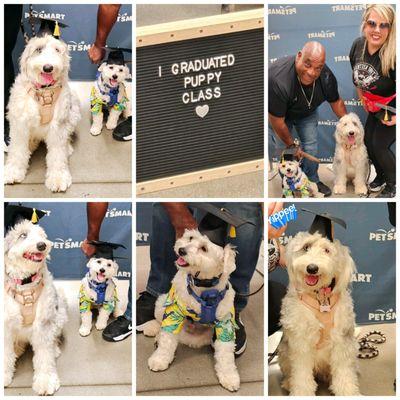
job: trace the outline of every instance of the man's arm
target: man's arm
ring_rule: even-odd
[[[99,64],[104,57],[105,51],[103,47],[106,45],[107,38],[117,19],[121,4],[101,4],[98,6],[97,23],[97,29],[96,38],[94,44],[90,48],[88,52],[89,57],[93,64]]]
[[[186,229],[196,229],[198,225],[196,221],[193,217],[187,206],[187,203],[179,202],[163,203],[162,204],[169,216],[171,223],[175,229],[176,233],[176,238],[180,238],[183,234]]]
[[[294,140],[285,122],[285,118],[283,117],[276,117],[269,113],[269,120],[272,127],[274,131],[277,135],[286,145],[286,146],[290,146],[294,144]]]
[[[339,118],[347,114],[346,106],[345,105],[343,99],[339,97],[339,98],[337,101],[329,103],[332,109],[332,110],[336,115]]]

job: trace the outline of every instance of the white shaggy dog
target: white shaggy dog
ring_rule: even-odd
[[[117,289],[116,278],[118,271],[118,265],[115,261],[103,258],[92,257],[87,264],[89,271],[83,279],[80,291],[80,301],[81,325],[79,330],[80,336],[86,336],[90,334],[92,327],[92,307],[99,308],[99,314],[95,326],[99,330],[103,330],[107,325],[108,319],[112,312],[115,318],[123,314],[119,306],[119,302],[116,289]]]
[[[235,250],[228,244],[223,248],[213,243],[205,236],[195,230],[186,230],[184,234],[175,244],[175,251],[179,257],[176,263],[178,271],[172,282],[172,288],[168,295],[162,296],[157,300],[155,314],[157,321],[153,321],[144,330],[144,335],[153,336],[158,333],[157,342],[157,348],[148,360],[148,367],[154,371],[161,371],[167,369],[172,362],[179,342],[195,348],[213,344],[214,348],[215,366],[216,373],[220,383],[223,387],[231,391],[237,391],[240,386],[240,377],[236,367],[234,354],[235,346],[235,338],[234,331],[235,327],[233,306],[235,293],[229,281],[229,276],[235,269]],[[216,309],[214,322],[206,325],[199,324],[202,307],[189,291],[194,291],[197,296],[211,289],[215,289],[219,292],[225,292]],[[195,285],[195,280],[211,280],[218,276],[218,282],[211,287],[203,287]],[[194,321],[186,319],[181,312],[182,308],[185,308],[185,316],[190,316]],[[217,337],[213,343],[213,332]],[[161,331],[160,325],[162,320]]]
[[[97,78],[91,92],[91,101],[92,123],[90,133],[95,136],[99,135],[103,128],[103,107],[108,108],[109,114],[106,124],[107,130],[113,130],[117,126],[119,118],[122,113],[127,118],[130,114],[130,103],[126,92],[125,81],[131,77],[129,69],[126,65],[112,64],[103,62],[98,69],[98,73]]]
[[[315,377],[330,382],[330,389],[336,395],[348,396],[359,395],[358,381],[356,364],[357,358],[357,346],[354,336],[355,317],[352,300],[348,287],[355,268],[349,249],[336,240],[332,242],[318,232],[311,234],[307,232],[299,232],[287,245],[286,256],[289,279],[288,291],[282,303],[281,314],[281,322],[283,329],[283,339],[279,349],[279,363],[284,376],[282,387],[295,396],[314,396],[317,388]]]
[[[41,141],[45,142],[47,147],[47,154],[46,158],[47,170],[45,183],[47,188],[53,192],[65,192],[72,182],[68,159],[72,152],[72,147],[70,143],[71,136],[80,118],[79,100],[72,92],[68,84],[68,73],[70,61],[67,45],[48,34],[43,36],[31,38],[25,48],[20,59],[20,71],[11,90],[7,116],[10,123],[10,141],[4,174],[5,185],[22,182],[26,175],[31,154],[35,151]]]
[[[279,171],[283,177],[282,184],[283,195],[285,198],[300,197],[324,197],[322,193],[319,193],[318,188],[316,183],[310,181],[307,176],[302,170],[300,166],[298,161],[281,160],[279,164]]]
[[[367,187],[366,183],[368,172],[368,159],[367,150],[364,141],[364,129],[358,116],[354,113],[349,113],[342,117],[338,122],[335,133],[336,145],[333,164],[333,168],[335,177],[334,186],[333,190],[335,194],[342,194],[346,193],[347,181],[352,180],[354,185],[356,194],[363,195],[367,195]]]
[[[56,359],[60,354],[59,339],[64,325],[67,320],[67,305],[64,297],[57,292],[54,286],[52,276],[47,268],[46,263],[52,244],[41,227],[25,219],[8,232],[5,238],[5,288],[4,311],[4,386],[10,386],[14,375],[17,358],[22,355],[27,345],[31,345],[34,353],[33,360],[34,374],[32,388],[38,395],[52,395],[61,387],[56,367]]]

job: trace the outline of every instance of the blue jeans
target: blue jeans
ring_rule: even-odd
[[[230,281],[236,293],[235,302],[235,307],[239,312],[244,309],[248,302],[248,298],[244,296],[249,294],[250,281],[255,270],[258,260],[263,231],[263,221],[261,204],[255,203],[212,203],[227,209],[232,213],[255,224],[245,224],[236,229],[236,238],[227,238],[227,242],[235,246],[238,253],[236,259],[236,270],[230,275]],[[175,266],[176,256],[173,249],[175,241],[175,230],[170,221],[168,214],[160,203],[153,203],[152,228],[152,232],[150,242],[150,249],[151,267],[146,289],[152,296],[158,296],[169,291],[171,282],[177,271]],[[202,214],[196,210],[193,213],[197,221],[201,220]]]
[[[131,290],[132,286],[132,276],[129,284],[128,295],[128,299],[127,308],[124,314],[124,316],[127,320],[132,321],[132,294]]]
[[[294,120],[286,119],[285,122],[293,137],[295,130],[300,141],[302,150],[316,157],[318,156],[318,145],[317,138],[318,132],[317,125],[318,127],[317,112],[313,112],[310,116],[303,118]],[[306,158],[303,158],[301,167],[311,182],[319,182],[318,169],[318,163],[311,161]],[[273,143],[277,143],[277,136],[269,125],[269,140]],[[270,159],[272,154],[269,154]]]

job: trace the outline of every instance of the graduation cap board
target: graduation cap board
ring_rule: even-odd
[[[58,39],[59,39],[61,35],[61,31],[60,28],[66,28],[69,26],[59,21],[58,20],[31,16],[29,20],[31,24],[40,24],[40,26],[38,32],[36,36],[41,36],[47,34],[49,34]]]
[[[124,65],[129,62],[131,62],[124,59],[124,53],[132,54],[132,49],[115,47],[107,47],[109,46],[105,47],[104,48],[108,53],[108,55],[105,61],[107,65],[108,64],[120,65]]]
[[[334,235],[334,222],[340,225],[346,229],[347,227],[346,223],[342,219],[332,216],[327,213],[318,213],[305,209],[301,210],[316,215],[309,229],[309,233],[312,234],[316,232],[320,233],[324,237],[328,238],[331,241],[333,241]]]
[[[227,237],[236,238],[236,229],[244,224],[249,223],[254,224],[251,222],[243,219],[233,214],[228,210],[209,203],[190,203],[191,206],[206,212],[206,214],[201,220],[198,226],[199,232],[208,237],[213,243],[223,247],[225,245]]]
[[[15,225],[23,220],[28,220],[35,224],[38,223],[39,219],[43,217],[46,213],[40,210],[33,208],[23,206],[19,205],[10,205],[6,204],[4,212],[4,220],[5,232],[6,232],[15,226]]]
[[[283,150],[281,154],[281,163],[284,163],[284,161],[297,161],[297,159],[295,155],[297,153],[298,149],[297,147],[292,147],[294,148],[288,148]]]
[[[125,249],[127,248],[124,245],[115,243],[100,241],[88,241],[88,243],[96,247],[96,251],[95,252],[94,257],[99,258],[103,258],[111,260],[117,259],[121,259],[124,257],[115,257],[113,253],[113,251],[121,247]]]

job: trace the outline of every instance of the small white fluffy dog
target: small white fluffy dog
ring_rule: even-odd
[[[31,154],[35,151],[41,141],[45,141],[47,148],[47,154],[46,158],[47,168],[45,184],[47,188],[53,192],[65,192],[72,182],[69,166],[69,157],[72,153],[71,136],[80,118],[79,100],[71,90],[68,84],[68,75],[70,60],[67,45],[49,34],[43,36],[31,38],[25,48],[20,59],[20,71],[11,90],[7,116],[10,123],[10,141],[4,174],[5,185],[22,182],[26,175]]]
[[[333,164],[333,168],[335,177],[334,186],[333,190],[335,194],[345,194],[348,180],[352,180],[354,185],[356,194],[363,195],[367,195],[367,187],[366,182],[368,174],[368,159],[367,150],[364,141],[364,129],[358,116],[354,113],[349,113],[342,117],[338,122],[335,133],[336,145]]]
[[[323,197],[323,193],[319,193],[318,188],[316,183],[310,181],[307,176],[302,170],[300,166],[298,161],[292,161],[282,160],[279,164],[279,170],[283,177],[282,183],[283,197],[288,198],[297,197],[296,193],[300,194],[298,197]]]
[[[215,369],[220,383],[223,387],[231,391],[237,391],[240,386],[240,377],[235,364],[234,349],[235,351],[234,331],[235,327],[233,306],[235,293],[229,281],[229,276],[235,269],[235,250],[228,244],[223,248],[213,243],[197,230],[186,230],[184,234],[175,244],[175,251],[179,257],[176,263],[178,271],[172,282],[172,288],[168,296],[164,295],[157,300],[155,314],[157,320],[150,321],[143,331],[146,336],[155,336],[158,332],[157,343],[157,348],[148,360],[148,367],[154,371],[161,371],[167,369],[172,362],[179,342],[195,348],[212,344],[214,331],[217,339],[213,343],[214,347]],[[179,327],[173,326],[175,320],[173,298],[179,299],[179,305],[193,311],[198,317],[201,313],[201,307],[198,301],[188,292],[188,275],[201,279],[211,279],[219,276],[219,283],[211,288],[222,292],[226,288],[224,296],[217,306],[215,323],[211,326],[204,325],[184,319],[180,320]],[[191,286],[198,296],[210,287]],[[231,336],[231,340],[223,340],[223,334]],[[160,330],[161,320],[163,325]]]
[[[109,114],[106,124],[107,130],[113,130],[117,126],[119,118],[122,113],[124,117],[130,116],[130,102],[127,96],[125,83],[131,76],[129,69],[126,65],[110,64],[104,61],[98,69],[98,73],[97,78],[91,92],[91,102],[92,124],[90,131],[92,135],[97,136],[102,132],[103,126],[103,106],[108,108]]]
[[[112,314],[117,317],[123,314],[119,306],[119,302],[116,291],[117,287],[116,277],[118,272],[118,265],[115,261],[103,258],[92,257],[87,264],[89,271],[83,279],[80,290],[80,302],[81,324],[79,331],[81,336],[88,336],[92,328],[92,313],[91,309],[94,307],[99,309],[99,314],[95,326],[97,330],[102,330],[106,327],[110,315]]]
[[[331,241],[317,233],[299,232],[287,245],[286,256],[289,279],[288,291],[282,303],[281,314],[281,322],[283,329],[283,339],[279,349],[279,363],[284,376],[282,387],[287,390],[294,396],[314,396],[317,388],[315,376],[330,383],[330,390],[336,395],[346,396],[359,395],[357,371],[357,345],[354,335],[355,318],[352,299],[348,289],[355,266],[349,250],[337,240]]]
[[[65,298],[55,290],[52,276],[47,268],[46,263],[52,244],[41,227],[25,220],[17,224],[5,236],[5,288],[4,311],[4,387],[11,385],[15,370],[17,358],[24,353],[26,347],[29,343],[34,351],[33,362],[34,373],[32,389],[39,395],[52,395],[59,389],[60,383],[56,367],[56,359],[61,353],[59,342],[63,327],[67,320],[67,304]]]

